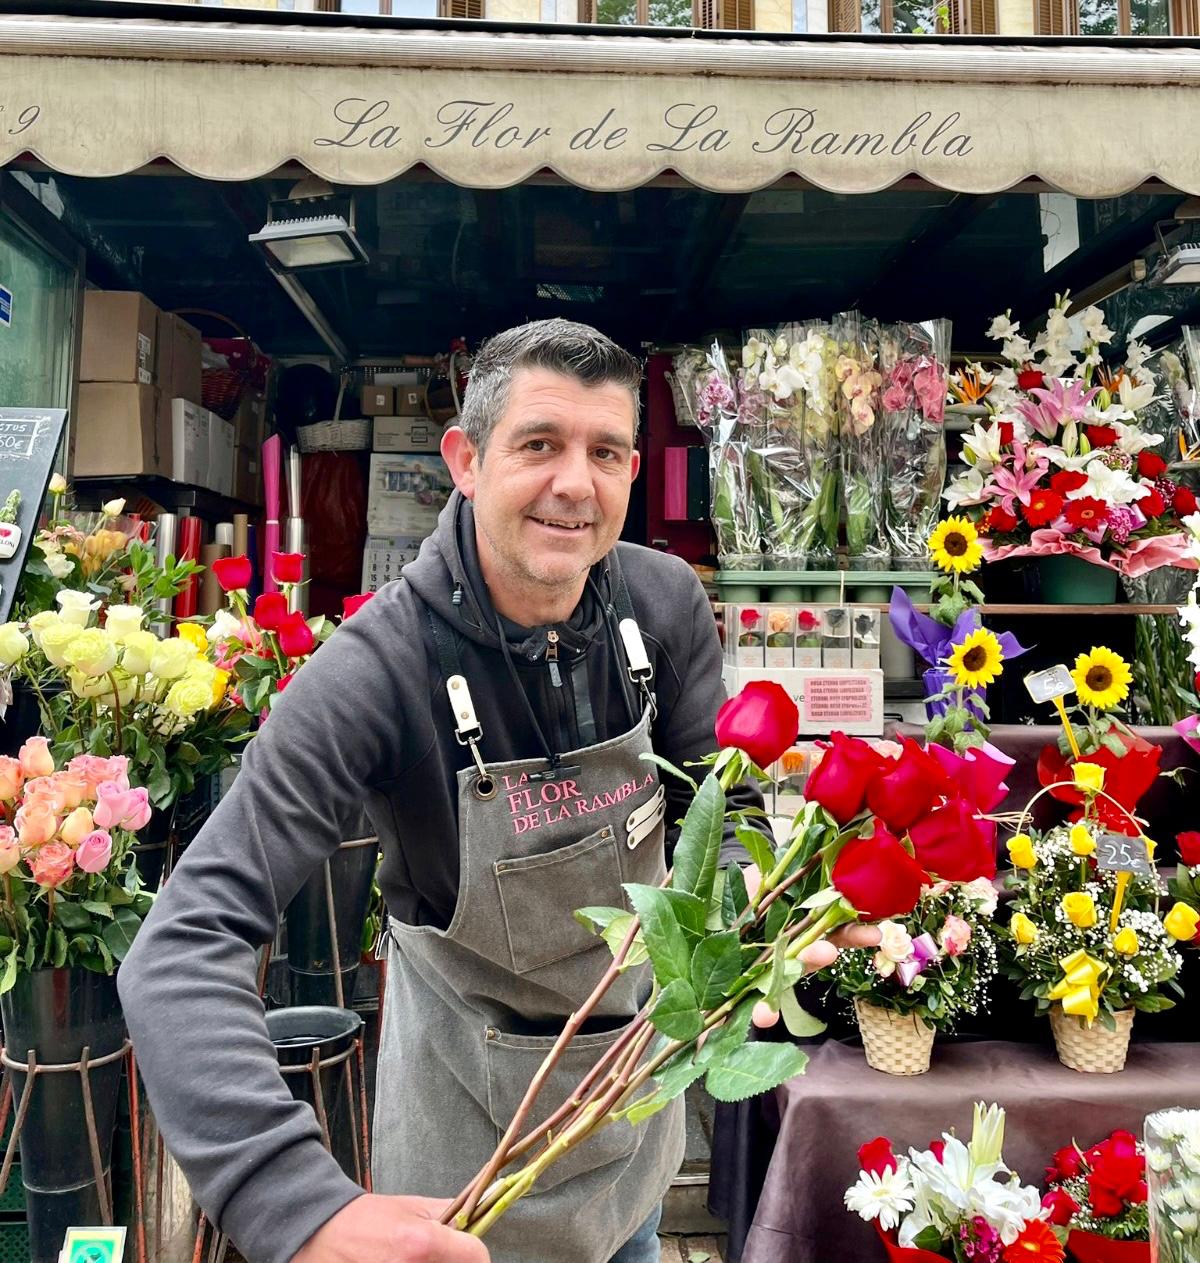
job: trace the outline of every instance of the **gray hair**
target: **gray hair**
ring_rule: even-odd
[[[498,333],[482,345],[473,362],[458,424],[482,456],[489,436],[507,407],[513,374],[520,368],[541,368],[564,374],[590,387],[612,383],[629,389],[634,406],[634,440],[638,431],[642,373],[639,361],[598,330],[584,324],[556,318],[532,322]]]

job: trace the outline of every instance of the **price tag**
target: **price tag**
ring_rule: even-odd
[[[1048,703],[1073,693],[1075,687],[1068,667],[1061,664],[1042,671],[1028,674],[1024,678],[1024,683],[1035,703]]]
[[[1105,832],[1096,837],[1095,860],[1099,868],[1133,873],[1143,877],[1150,877],[1154,872],[1148,849],[1143,839]]]
[[[125,1227],[71,1227],[67,1231],[64,1245],[59,1257],[60,1263],[119,1263],[124,1254],[126,1231]]]

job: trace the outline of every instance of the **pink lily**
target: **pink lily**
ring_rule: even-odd
[[[1012,466],[997,466],[992,472],[985,490],[998,497],[1002,506],[1010,513],[1015,513],[1015,500],[1027,505],[1033,492],[1048,469],[1048,461],[1039,454],[1035,457],[1032,469],[1026,469],[1026,447],[1019,442],[1014,441]]]
[[[1054,438],[1061,427],[1068,422],[1082,420],[1087,406],[1098,392],[1098,387],[1086,392],[1078,378],[1066,383],[1062,378],[1053,378],[1047,387],[1034,387],[1028,392],[1040,402],[1035,404],[1025,399],[1016,405],[1017,410],[1036,432],[1048,438]]]

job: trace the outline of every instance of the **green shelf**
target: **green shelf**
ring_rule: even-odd
[[[929,571],[891,571],[818,570],[808,571],[729,571],[717,571],[713,579],[721,601],[799,601],[810,600],[828,602],[844,589],[850,602],[885,602],[893,585],[927,592],[934,575]]]

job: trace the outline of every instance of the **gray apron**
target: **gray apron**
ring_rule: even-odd
[[[458,772],[460,875],[456,907],[447,930],[391,922],[388,979],[379,1057],[373,1143],[374,1191],[452,1198],[474,1177],[494,1150],[565,1019],[585,1001],[612,959],[608,946],[574,920],[573,909],[587,905],[626,906],[622,882],[658,884],[664,877],[665,795],[653,766],[639,757],[650,749],[651,705],[623,736],[562,755],[555,771],[541,758],[485,765],[483,732],[469,743],[475,765]],[[500,1219],[484,1238],[494,1263],[606,1263],[658,1206],[683,1159],[682,1098],[643,1124],[608,1124],[548,1169],[533,1189]],[[636,1013],[650,991],[648,965],[624,972],[592,1015],[605,1029],[577,1037],[542,1090],[525,1130],[549,1118]]]

